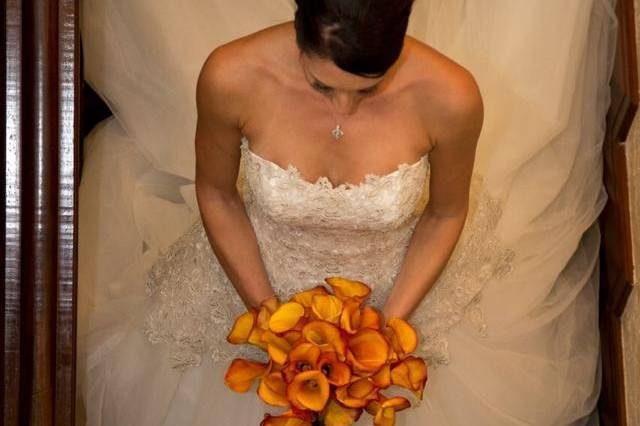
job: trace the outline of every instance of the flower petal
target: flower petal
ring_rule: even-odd
[[[269,322],[272,314],[271,313],[267,307],[263,306],[259,309],[256,321],[256,326],[262,330],[266,330],[269,329]]]
[[[259,396],[265,403],[276,406],[284,407],[288,407],[289,403],[286,397],[286,385],[281,371],[271,371],[271,372],[263,376],[262,377],[257,391]]]
[[[418,336],[416,330],[408,323],[402,319],[398,318],[390,318],[387,322],[387,324],[394,332],[398,343],[404,354],[408,354],[412,352],[416,349],[418,342]]]
[[[231,330],[227,337],[227,341],[232,344],[242,344],[247,342],[256,321],[257,314],[256,310],[252,309],[236,318]]]
[[[311,289],[297,293],[292,297],[292,301],[299,303],[305,307],[311,307],[313,295],[328,295],[329,293],[325,287],[321,285],[319,285]]]
[[[300,304],[296,302],[288,302],[281,305],[271,316],[269,320],[269,329],[275,333],[283,333],[292,329],[304,314],[304,307]]]
[[[355,298],[361,300],[365,299],[369,294],[371,290],[365,283],[359,281],[347,279],[342,277],[334,276],[325,278],[325,282],[331,286],[336,296],[344,300],[346,298]]]
[[[287,361],[288,354],[291,349],[292,345],[283,337],[281,337],[269,330],[267,330],[262,334],[262,339],[267,345],[267,351],[272,360],[278,364],[282,365]]]
[[[342,361],[345,359],[346,343],[339,328],[328,322],[321,320],[316,320],[308,322],[303,328],[302,331],[303,339],[316,345],[323,351],[334,351],[338,354],[338,359]]]
[[[410,405],[409,401],[403,397],[394,397],[388,399],[381,394],[379,394],[379,400],[373,400],[366,406],[366,411],[374,417],[374,425],[379,426],[394,426],[395,422],[395,413],[409,407]]]
[[[382,407],[378,411],[374,417],[374,423],[373,421],[374,426],[395,426],[395,409],[388,407]]]
[[[266,351],[267,349],[267,343],[262,339],[263,335],[265,332],[265,330],[263,330],[259,327],[254,327],[251,332],[248,338],[247,342],[260,348]]]
[[[343,299],[343,308],[340,319],[340,327],[345,331],[350,334],[354,334],[360,327],[361,319],[361,311],[360,306],[361,302],[355,299],[351,298]]]
[[[411,356],[409,356],[394,366],[391,370],[391,379],[393,384],[409,389],[420,399],[422,399],[424,387],[428,377],[427,367],[423,359]]]
[[[283,370],[286,382],[291,382],[295,376],[302,371],[317,370],[317,362],[321,352],[319,347],[312,343],[303,341],[295,344],[289,353],[289,361],[285,366]]]
[[[385,398],[381,404],[383,408],[393,408],[396,412],[410,407],[411,405],[408,399],[404,397],[400,396],[396,396],[386,399]]]
[[[330,384],[337,386],[341,386],[349,383],[351,378],[351,371],[349,367],[346,363],[339,361],[335,352],[328,352],[328,351],[321,354],[318,360],[318,369],[324,373]]]
[[[333,295],[314,295],[312,298],[312,302],[311,307],[312,311],[318,319],[324,320],[332,323],[337,324],[343,309],[343,302],[337,297]]]
[[[282,334],[282,337],[288,341],[292,346],[302,339],[302,335],[301,331],[292,329]]]
[[[368,328],[364,328],[348,338],[348,344],[347,359],[356,370],[367,373],[372,373],[376,371],[386,363],[389,355],[389,346],[386,339],[379,331]]]
[[[237,358],[232,361],[225,374],[225,384],[231,389],[237,392],[245,392],[250,389],[255,379],[263,375],[268,370],[268,364],[261,363],[256,361],[239,358]]]
[[[385,389],[391,385],[390,365],[388,363],[383,366],[373,375],[370,378],[373,382],[378,388]]]
[[[338,401],[344,405],[351,408],[361,408],[366,407],[370,400],[377,398],[377,389],[373,383],[367,378],[361,378],[349,384],[335,388],[335,396]]]
[[[337,402],[335,399],[330,399],[324,413],[324,426],[351,426],[360,416],[363,409],[358,409],[346,407]]]
[[[288,384],[286,394],[291,404],[300,409],[305,409],[318,412],[322,410],[328,401],[330,390],[330,386],[325,376],[318,370],[310,370],[299,373],[295,376],[291,383]]]
[[[362,313],[360,319],[360,323],[359,328],[367,328],[380,329],[382,321],[380,313],[374,308],[370,306],[366,306],[362,308]]]
[[[288,414],[283,414],[278,416],[274,416],[266,414],[263,420],[260,424],[260,426],[312,426],[311,420],[307,420]]]

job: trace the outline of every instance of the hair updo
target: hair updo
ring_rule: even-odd
[[[365,77],[377,77],[383,75],[398,58],[402,49],[409,18],[414,0],[296,0],[297,8],[295,15],[296,42],[301,52],[331,60],[342,70]]]

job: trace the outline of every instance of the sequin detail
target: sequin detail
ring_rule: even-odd
[[[238,185],[259,244],[260,251],[270,282],[282,301],[295,293],[321,283],[326,276],[338,275],[367,282],[373,289],[368,303],[381,307],[397,275],[415,227],[428,199],[429,164],[426,156],[414,164],[401,164],[396,171],[382,176],[369,173],[361,184],[332,186],[328,179],[319,179],[314,183],[304,180],[293,166],[284,169],[249,151],[248,140],[243,138],[241,148],[242,155]],[[151,303],[143,329],[151,342],[168,344],[175,367],[182,369],[200,364],[203,356],[210,356],[217,361],[228,361],[237,356],[265,359],[260,350],[245,345],[235,346],[225,341],[234,319],[246,309],[210,247],[202,223],[198,221],[153,264],[147,280],[147,292]],[[418,352],[432,366],[449,363],[446,334],[449,329],[461,321],[470,322],[482,335],[486,327],[479,304],[482,289],[490,279],[498,279],[508,272],[513,253],[502,246],[492,232],[500,216],[499,203],[488,196],[478,175],[473,177],[469,214],[459,242],[442,274],[411,318],[422,338]]]

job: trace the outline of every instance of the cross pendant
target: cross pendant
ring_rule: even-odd
[[[339,124],[337,124],[335,128],[331,131],[331,133],[335,140],[339,140],[342,136],[343,138],[344,133]]]

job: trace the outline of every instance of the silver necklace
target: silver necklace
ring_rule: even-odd
[[[336,126],[332,131],[331,129],[331,133],[335,140],[337,141],[344,136],[344,132],[342,129],[340,124],[336,124]]]
[[[334,119],[336,123],[335,127],[331,130],[331,134],[335,141],[339,141],[344,135],[345,134],[343,129],[332,109],[330,109],[331,112]],[[342,122],[344,123],[348,117]]]

